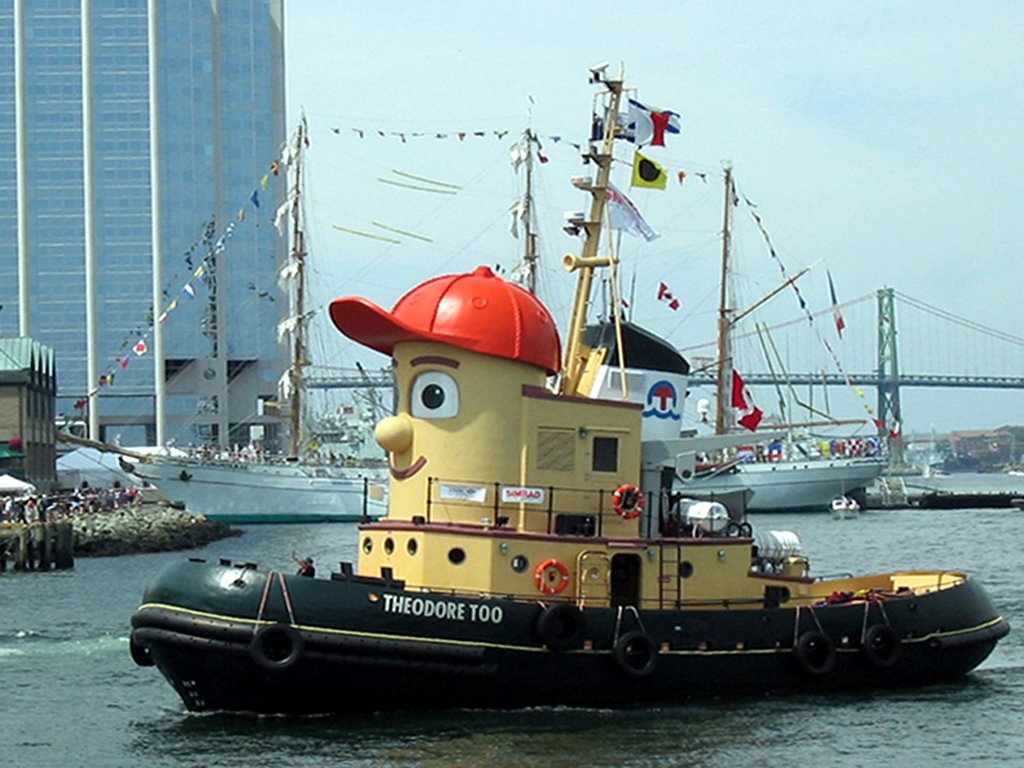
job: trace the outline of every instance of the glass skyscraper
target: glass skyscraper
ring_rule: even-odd
[[[141,0],[0,0],[0,158],[6,171],[0,179],[0,335],[30,336],[55,349],[58,380],[58,413],[83,419],[90,393],[97,394],[101,438],[130,446],[155,442],[154,326],[159,324],[164,337],[167,437],[180,445],[217,440],[227,444],[248,441],[251,425],[263,424],[267,441],[274,443],[276,420],[264,415],[257,401],[273,399],[282,362],[275,329],[287,299],[277,288],[277,269],[287,245],[274,226],[274,211],[284,198],[284,173],[275,173],[285,135],[282,0],[157,0],[155,16],[159,139],[157,146],[162,298],[154,302],[151,168],[149,2]],[[93,243],[96,345],[93,376],[87,364],[87,242]]]

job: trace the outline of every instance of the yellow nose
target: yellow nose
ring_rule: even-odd
[[[392,453],[402,453],[410,448],[413,435],[413,426],[410,418],[404,413],[396,416],[386,418],[377,424],[375,431],[375,439],[381,447]]]

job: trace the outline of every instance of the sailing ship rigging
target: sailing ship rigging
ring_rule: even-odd
[[[314,312],[306,309],[308,254],[304,220],[305,196],[304,192],[306,152],[309,148],[308,125],[304,115],[283,151],[279,166],[289,177],[285,200],[278,210],[278,218],[289,223],[290,248],[278,279],[289,295],[289,315],[278,324],[279,338],[287,340],[291,363],[278,382],[282,401],[288,402],[290,433],[288,457],[277,457],[254,450],[224,457],[155,455],[136,462],[131,471],[156,486],[171,500],[183,503],[191,512],[234,523],[262,523],[359,520],[382,514],[385,495],[383,482],[387,472],[374,462],[356,461],[350,466],[311,450],[312,437],[306,433],[305,368],[309,366],[308,327]]]

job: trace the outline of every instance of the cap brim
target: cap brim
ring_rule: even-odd
[[[346,336],[370,348],[391,356],[395,344],[410,341],[445,341],[441,337],[415,329],[397,320],[393,315],[367,299],[359,297],[347,297],[334,300],[330,306],[330,316],[335,326]]]

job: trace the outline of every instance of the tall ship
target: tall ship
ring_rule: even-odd
[[[205,517],[238,524],[300,522],[335,522],[356,521],[384,514],[387,474],[383,459],[336,458],[325,451],[309,451],[310,438],[307,433],[304,369],[310,365],[307,338],[310,315],[306,306],[307,253],[304,226],[304,158],[308,147],[307,124],[303,117],[280,160],[280,166],[289,176],[288,197],[282,210],[289,214],[291,249],[280,271],[281,282],[288,292],[290,312],[279,326],[280,335],[289,341],[290,364],[281,381],[282,398],[289,403],[290,444],[287,456],[270,455],[249,448],[231,451],[210,449],[191,454],[168,450],[150,453],[143,459],[122,458],[122,465],[135,476],[154,485],[167,499]],[[358,443],[364,436],[353,433]]]
[[[359,296],[332,302],[331,319],[342,334],[392,358],[398,389],[397,411],[377,424],[376,439],[389,455],[388,515],[357,526],[358,559],[312,579],[233,560],[172,562],[154,576],[132,618],[130,651],[137,664],[157,667],[192,711],[225,710],[285,714],[449,708],[552,706],[619,707],[731,694],[908,686],[960,679],[981,663],[1010,628],[978,582],[965,573],[941,569],[816,578],[795,533],[753,530],[743,516],[714,501],[691,501],[676,489],[676,440],[643,433],[644,403],[587,394],[603,365],[657,374],[683,368],[677,352],[665,341],[611,319],[619,360],[585,320],[595,271],[615,266],[617,256],[601,239],[625,81],[599,70],[590,77],[601,88],[602,131],[585,152],[597,167],[581,253],[565,260],[578,282],[564,350],[555,320],[535,295],[484,268],[432,279],[411,289],[390,312]],[[658,392],[668,402],[675,377]]]
[[[726,166],[724,176],[724,202],[720,291],[716,357],[717,383],[715,393],[714,436],[695,439],[692,446],[693,461],[681,476],[688,493],[719,495],[748,490],[747,511],[755,512],[827,511],[836,497],[845,496],[864,504],[866,490],[888,465],[884,442],[876,437],[831,441],[836,451],[822,452],[815,441],[795,439],[791,429],[769,427],[764,435],[756,432],[757,424],[735,419],[737,407],[752,407],[734,368],[733,332],[738,322],[788,284],[797,280],[805,270],[747,309],[739,310],[729,292],[731,276],[732,211],[736,195],[731,168]]]

